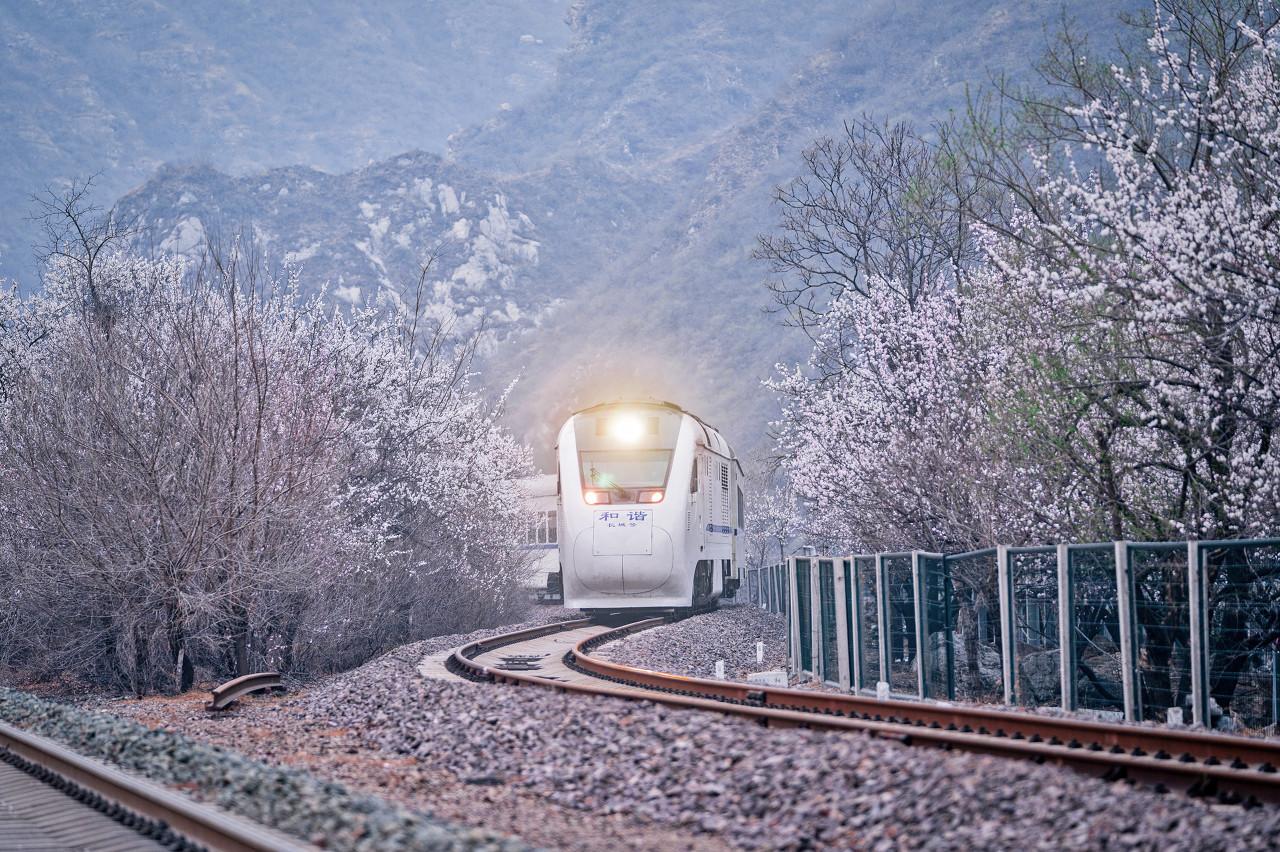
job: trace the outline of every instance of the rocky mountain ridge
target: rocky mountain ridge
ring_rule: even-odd
[[[274,257],[303,265],[306,281],[351,302],[381,288],[404,294],[425,256],[439,249],[442,260],[432,272],[432,315],[463,331],[483,325],[492,333],[481,368],[495,389],[521,377],[509,402],[511,421],[547,463],[555,428],[568,411],[606,398],[645,396],[676,400],[718,423],[748,455],[764,451],[774,403],[759,385],[777,363],[801,358],[805,341],[767,313],[766,270],[751,259],[756,235],[773,227],[772,189],[798,173],[802,148],[862,113],[926,126],[963,107],[967,91],[999,73],[1026,74],[1060,11],[1054,2],[801,0],[790,4],[704,0],[634,4],[613,0],[576,0],[567,11],[568,36],[546,84],[450,137],[445,154],[406,152],[340,175],[292,166],[235,178],[204,168],[166,168],[120,203],[147,228],[149,246],[182,252],[208,231],[249,233]],[[1087,29],[1106,36],[1115,30],[1116,4],[1085,0],[1071,9]]]

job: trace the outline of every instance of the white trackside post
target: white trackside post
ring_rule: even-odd
[[[1183,710],[1179,707],[1169,707],[1166,712],[1166,719],[1168,726],[1175,727],[1180,727],[1183,723]]]
[[[764,641],[756,641],[756,657],[757,663],[763,663],[764,655]]]
[[[715,664],[715,677],[722,680],[725,679],[725,665],[723,660],[717,660]]]
[[[884,681],[878,681],[876,687],[877,699],[883,701],[888,699],[890,694],[890,686],[888,682]]]

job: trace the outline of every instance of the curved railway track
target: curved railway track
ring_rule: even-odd
[[[856,731],[910,745],[961,750],[1061,765],[1109,780],[1126,780],[1248,806],[1266,802],[1280,805],[1280,742],[1162,728],[1113,724],[938,703],[891,700],[687,677],[626,666],[592,653],[602,644],[668,621],[660,616],[609,627],[586,618],[499,635],[460,647],[446,661],[450,672],[475,680],[536,685],[575,692],[650,700],[670,705],[745,716],[766,725]]]
[[[81,849],[124,850],[211,850],[215,852],[299,852],[314,848],[234,816],[194,802],[178,794],[85,757],[58,744],[0,722],[0,847],[39,850]]]

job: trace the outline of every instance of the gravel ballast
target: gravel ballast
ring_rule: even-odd
[[[98,759],[164,786],[179,787],[197,799],[298,838],[330,848],[358,850],[524,850],[528,845],[487,831],[440,824],[389,803],[367,796],[353,795],[342,786],[298,770],[268,765],[169,731],[153,730],[129,720],[73,708],[0,686],[0,719],[37,735],[52,739],[86,756]]]
[[[378,691],[375,699],[362,703],[337,691],[314,695],[307,712],[360,730],[368,742],[462,776],[528,787],[556,802],[593,811],[631,814],[646,821],[720,835],[738,848],[1095,848],[1133,846],[1172,849],[1271,849],[1280,827],[1280,809],[1245,810],[1091,780],[1066,770],[981,756],[910,748],[864,736],[763,728],[744,720],[617,699],[592,699],[526,687],[382,680],[361,687]]]
[[[722,604],[720,609],[704,615],[649,629],[600,646],[596,652],[624,665],[703,678],[714,678],[716,661],[724,660],[726,679],[744,681],[751,672],[786,669],[786,617],[747,604]],[[764,642],[764,662],[756,660],[757,642]]]
[[[389,785],[385,795],[416,803],[426,800],[438,814],[517,833],[531,842],[576,849],[685,848],[1056,849],[1060,848],[1269,849],[1280,834],[1280,808],[1248,810],[1087,778],[1064,769],[977,755],[906,747],[865,735],[763,728],[747,720],[626,700],[593,698],[543,689],[423,679],[415,672],[420,656],[439,649],[419,642],[291,698],[258,701],[217,720],[192,712],[171,712],[160,722],[235,745],[253,742],[276,758],[306,753],[315,771]],[[732,637],[715,649],[733,673],[754,669],[755,615],[744,607],[706,616],[712,634]],[[748,646],[746,663],[729,651]],[[748,623],[732,628],[735,616]]]

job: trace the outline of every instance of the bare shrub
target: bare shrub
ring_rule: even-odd
[[[424,335],[416,312],[388,304],[338,314],[320,297],[303,299],[295,277],[266,277],[255,259],[233,252],[192,270],[176,260],[146,260],[109,251],[95,254],[92,269],[64,255],[50,256],[42,291],[25,300],[9,293],[0,303],[0,352],[5,353],[0,421],[0,662],[42,673],[67,673],[134,692],[186,687],[197,665],[221,676],[265,668],[320,671],[351,665],[394,643],[495,621],[519,603],[521,505],[513,483],[528,467],[527,451],[505,434],[470,383],[470,346]]]

